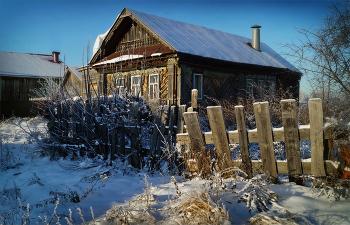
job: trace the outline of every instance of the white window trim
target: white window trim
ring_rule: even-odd
[[[195,87],[193,88],[198,90],[198,99],[202,99],[203,97],[203,74],[194,73],[194,77],[196,81],[196,76],[200,76],[200,81],[201,87],[199,91],[198,88]]]
[[[159,74],[150,74],[149,77],[148,87],[149,91],[148,89],[149,98],[152,99],[157,99],[159,98]],[[151,96],[150,90],[151,90],[150,86],[152,85],[154,86],[154,84],[157,84],[157,87],[155,92],[153,93],[157,93],[152,95],[154,96]],[[157,76],[157,80],[158,82],[156,83],[151,83],[151,76]],[[152,89],[155,90],[154,88]]]
[[[254,87],[253,89],[254,80],[251,78],[247,78],[246,81],[246,88],[247,94],[253,96],[254,94]]]
[[[137,92],[141,91],[141,76],[139,75],[137,76],[132,76],[131,79],[131,88],[132,94],[136,95],[140,94]],[[139,82],[138,84],[134,84],[133,80],[136,78],[139,78]],[[134,88],[137,87],[139,88]]]

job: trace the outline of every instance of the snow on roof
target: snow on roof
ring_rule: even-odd
[[[131,9],[127,9],[136,17],[179,52],[210,58],[240,63],[251,64],[280,68],[286,68],[294,71],[299,72],[295,67],[274,51],[265,44],[261,42],[261,51],[258,51],[247,45],[253,41],[248,38],[200,26],[177,21],[148,14]]]
[[[53,55],[45,55],[26,53],[6,52],[0,51],[0,76],[26,77],[47,77],[60,78],[64,76],[64,65],[62,62],[58,63],[53,62]]]
[[[122,55],[122,56],[114,58],[109,60],[105,60],[99,63],[94,64],[94,66],[103,65],[112,64],[118,62],[129,60],[140,58],[144,57],[142,56],[144,55]]]

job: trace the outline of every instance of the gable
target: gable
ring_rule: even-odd
[[[115,55],[120,55],[143,54],[142,48],[144,49],[148,47],[158,46],[162,46],[162,48],[173,49],[170,45],[163,40],[139,20],[132,15],[127,9],[123,9],[122,13],[118,17],[114,24],[109,30],[102,41],[98,50],[94,54],[89,64],[94,64],[105,57],[112,58],[108,56]]]

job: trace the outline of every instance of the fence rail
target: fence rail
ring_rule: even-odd
[[[184,115],[186,125],[187,133],[177,133],[177,144],[191,147],[191,151],[196,152],[205,151],[205,144],[214,144],[218,159],[218,164],[226,166],[236,165],[243,169],[250,178],[253,173],[269,173],[273,178],[277,179],[277,173],[285,173],[289,175],[289,180],[294,181],[302,174],[312,174],[318,176],[323,176],[337,173],[338,163],[329,160],[330,156],[330,150],[328,149],[327,140],[331,138],[331,128],[323,126],[323,120],[322,103],[321,99],[310,99],[308,103],[310,123],[309,125],[298,125],[295,99],[281,100],[281,106],[283,127],[279,128],[272,128],[271,125],[268,102],[259,102],[253,104],[257,129],[247,131],[245,121],[244,106],[235,106],[235,110],[237,126],[237,130],[231,131],[226,131],[223,120],[222,110],[220,106],[211,107],[207,107],[208,116],[211,130],[210,132],[202,132],[201,128],[198,121],[198,112],[185,112]],[[299,142],[302,140],[311,140],[311,160],[301,160]],[[286,161],[275,160],[273,142],[285,142]],[[248,143],[258,142],[261,155],[261,160],[251,160],[248,145]],[[241,160],[231,160],[228,144],[239,143],[241,152]],[[196,166],[192,166],[192,172],[196,172]],[[190,160],[192,165],[194,160]]]

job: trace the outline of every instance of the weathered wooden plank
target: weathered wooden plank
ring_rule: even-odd
[[[337,174],[337,163],[334,162],[329,160],[325,160],[324,162],[327,174],[333,175],[332,174]],[[253,173],[262,173],[264,172],[262,168],[263,168],[261,160],[252,160],[252,167]],[[287,162],[285,161],[281,161],[277,160],[276,165],[277,163],[278,172],[281,174],[288,174]],[[302,161],[303,174],[312,174],[311,171],[311,162],[309,161]],[[233,160],[233,165],[237,166],[241,166],[242,162],[243,161]]]
[[[272,132],[270,116],[269,109],[269,102],[260,102],[253,104],[256,123],[258,134],[260,153],[261,151],[261,157],[263,164],[263,169],[273,177],[277,183],[277,168],[274,153],[273,139]]]
[[[197,106],[198,108],[197,104],[198,94],[198,90],[196,89],[192,89],[191,94],[191,106],[195,112],[196,110],[197,112]]]
[[[296,110],[296,104],[294,99],[287,100],[282,100],[281,103],[282,117],[284,133],[285,145],[286,154],[288,171],[289,181],[294,182],[301,183],[299,178],[302,174],[302,170],[300,154],[300,146],[299,139],[298,126]]]
[[[159,128],[160,124],[161,109],[160,108],[158,112],[157,112],[154,125],[153,130],[151,141],[151,145],[150,150],[152,154],[155,154],[156,153],[156,149],[158,137]]]
[[[239,141],[241,154],[242,160],[242,167],[243,171],[247,174],[247,178],[252,178],[252,167],[248,145],[248,136],[246,128],[244,111],[244,107],[242,106],[235,106],[236,121],[237,125],[237,130]]]
[[[180,145],[186,145],[190,143],[190,139],[188,133],[180,133],[176,135],[177,137],[177,143]]]
[[[323,133],[323,117],[322,104],[322,100],[318,98],[313,99],[309,99],[308,103],[309,110],[310,128],[311,154],[311,171],[313,175],[318,176],[325,176],[324,159]]]
[[[231,157],[228,140],[225,124],[224,120],[221,106],[209,106],[211,107],[207,107],[207,110],[209,122],[211,128],[213,139],[216,152],[218,161],[218,165],[221,170],[228,168],[231,161]]]
[[[205,143],[204,136],[202,132],[197,112],[186,112],[182,115],[184,115],[184,119],[187,127],[187,129],[191,142],[192,149],[194,152],[198,152],[206,150],[205,149]]]
[[[171,106],[170,109],[169,123],[168,130],[168,136],[167,140],[169,144],[169,146],[172,146],[172,137],[173,139],[172,134],[174,129],[174,125],[175,113],[176,106]]]
[[[110,135],[110,140],[111,148],[110,153],[111,151],[110,159],[111,161],[115,160],[116,148],[116,128],[113,127],[111,130]],[[109,163],[112,164],[112,162]]]
[[[183,133],[184,131],[184,119],[183,114],[186,110],[186,105],[180,105],[178,109],[177,125],[177,133]]]
[[[157,150],[156,150],[158,155],[160,155],[161,151],[161,147],[162,141],[161,139],[163,138],[165,132],[165,128],[167,120],[169,113],[169,106],[164,104],[161,116],[160,129],[160,131],[158,137],[159,138],[157,146]]]

